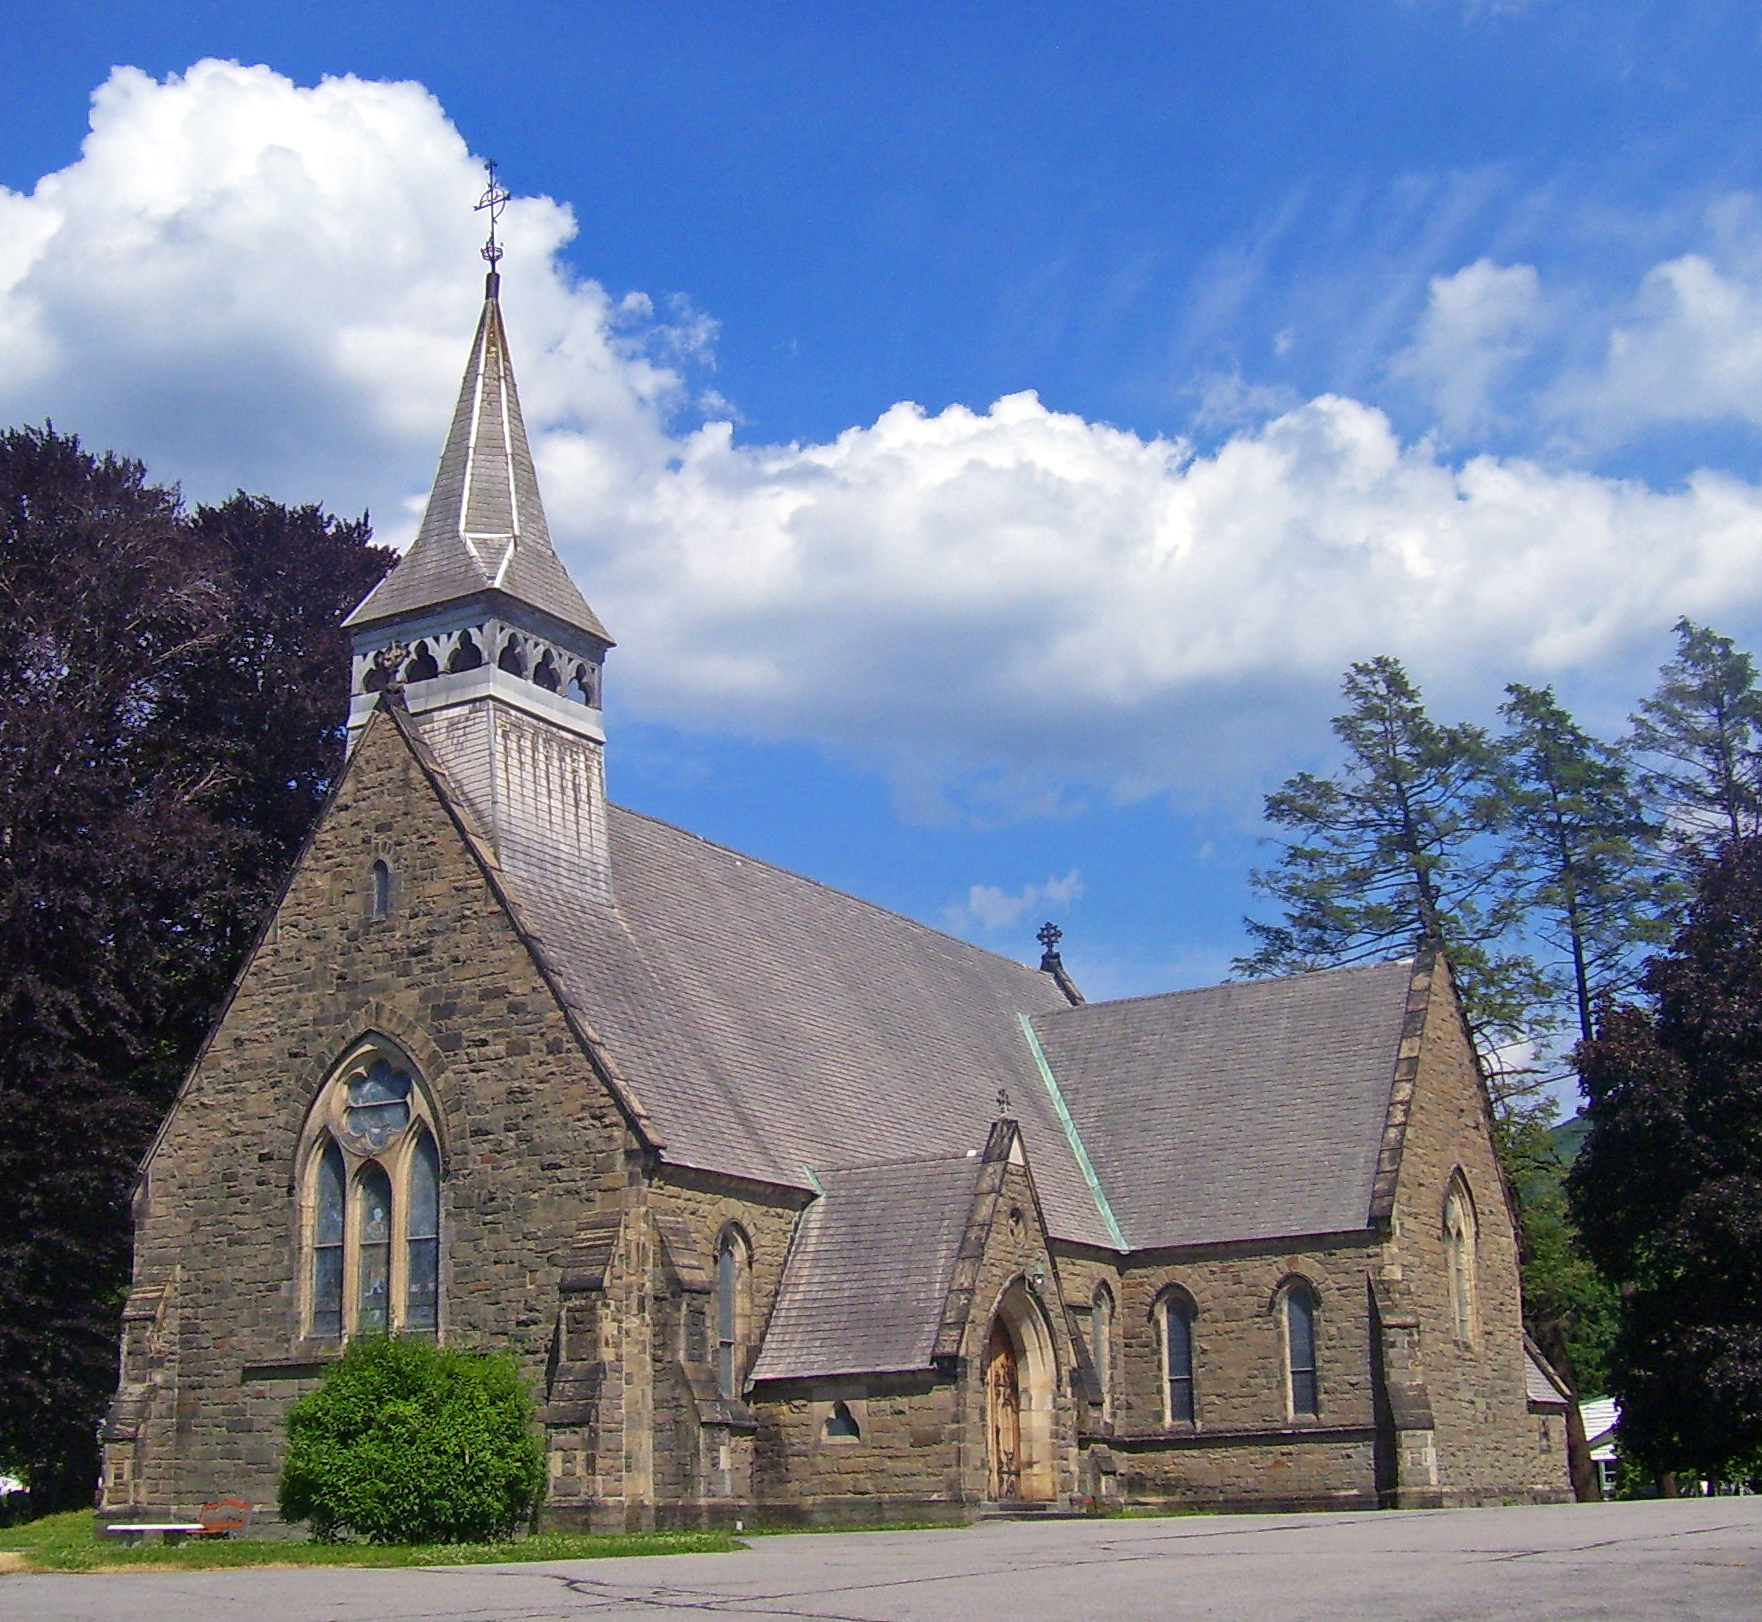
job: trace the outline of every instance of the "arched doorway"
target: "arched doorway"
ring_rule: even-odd
[[[1055,1497],[1055,1476],[1052,1457],[1052,1412],[1055,1381],[1051,1338],[1037,1302],[1020,1279],[1005,1292],[993,1316],[985,1350],[984,1369],[988,1455],[988,1494],[994,1501],[1047,1501]]]

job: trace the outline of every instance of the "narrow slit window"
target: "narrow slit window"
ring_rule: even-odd
[[[385,1333],[389,1328],[392,1195],[390,1179],[382,1167],[374,1163],[368,1165],[358,1180],[359,1216],[357,1328],[363,1334]]]
[[[389,865],[384,859],[377,859],[372,865],[370,876],[370,892],[369,917],[376,920],[387,918],[390,909],[391,877]]]
[[[404,1326],[408,1331],[431,1334],[438,1328],[439,1270],[439,1159],[434,1140],[424,1131],[412,1155],[407,1181],[407,1276]]]
[[[334,1140],[328,1142],[319,1160],[314,1195],[310,1334],[320,1338],[337,1339],[342,1334],[345,1185],[346,1179],[344,1157]]]
[[[732,1400],[739,1397],[743,1374],[741,1341],[743,1328],[747,1257],[740,1238],[732,1233],[723,1236],[717,1252],[716,1317],[717,1386],[721,1397]]]
[[[1312,1417],[1319,1413],[1319,1390],[1316,1355],[1315,1302],[1304,1288],[1292,1288],[1286,1298],[1287,1340],[1289,1364],[1291,1409],[1295,1416]]]
[[[1164,1304],[1164,1340],[1167,1417],[1170,1424],[1193,1424],[1195,1419],[1195,1405],[1193,1343],[1193,1308],[1181,1296],[1170,1296]]]

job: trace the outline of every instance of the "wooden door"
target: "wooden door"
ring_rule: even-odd
[[[1013,1338],[1001,1318],[994,1322],[987,1350],[985,1369],[990,1449],[990,1495],[995,1501],[1018,1500],[1021,1490],[1021,1444],[1019,1360]]]

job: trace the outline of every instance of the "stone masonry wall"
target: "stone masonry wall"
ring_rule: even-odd
[[[1435,971],[1402,1153],[1389,1251],[1392,1269],[1419,1318],[1419,1360],[1434,1417],[1439,1489],[1446,1504],[1569,1495],[1564,1454],[1543,1455],[1527,1405],[1517,1241],[1494,1148],[1487,1104],[1445,972]],[[1471,1193],[1478,1228],[1474,1330],[1465,1340],[1455,1334],[1444,1242],[1444,1204],[1452,1176],[1459,1171]]]
[[[452,1345],[513,1350],[538,1392],[555,1328],[559,1255],[587,1214],[625,1199],[626,1130],[487,882],[394,726],[377,715],[358,748],[340,792],[151,1155],[137,1209],[136,1288],[176,1278],[176,1392],[158,1404],[135,1445],[133,1509],[184,1518],[205,1500],[230,1494],[273,1505],[287,1410],[336,1350],[300,1337],[296,1146],[311,1102],[347,1048],[369,1030],[389,1035],[413,1060],[436,1103],[443,1166],[441,1339]],[[389,916],[368,919],[370,865],[384,858],[394,874]]]
[[[1040,1376],[1033,1417],[1023,1416],[1026,1450],[1053,1502],[1070,1503],[1077,1496],[1076,1399],[1071,1376],[1076,1359],[1067,1329],[1056,1270],[1041,1226],[1028,1172],[1020,1164],[1001,1164],[989,1190],[980,1193],[969,1228],[971,1301],[954,1356],[938,1370],[777,1383],[756,1394],[759,1510],[769,1520],[810,1522],[873,1521],[908,1516],[969,1517],[988,1496],[990,1459],[984,1374],[985,1351],[998,1305],[1012,1290],[1043,1329],[1040,1359],[1031,1355],[1023,1369],[1025,1388]],[[855,1440],[828,1437],[825,1427],[838,1401],[846,1403],[861,1432]]]
[[[1085,1412],[1092,1495],[1168,1504],[1337,1506],[1376,1503],[1375,1406],[1367,1278],[1381,1256],[1377,1237],[1368,1230],[1361,1239],[1343,1238],[1311,1249],[1285,1242],[1208,1247],[1202,1251],[1138,1253],[1119,1265],[1092,1253],[1070,1253],[1061,1260],[1065,1288],[1089,1334],[1089,1305],[1104,1282],[1114,1297],[1111,1420],[1103,1420],[1098,1405]],[[1321,1412],[1313,1418],[1291,1416],[1280,1290],[1293,1276],[1307,1280],[1317,1294],[1317,1362]],[[1160,1309],[1170,1290],[1184,1291],[1197,1309],[1193,1322],[1194,1424],[1168,1422]]]

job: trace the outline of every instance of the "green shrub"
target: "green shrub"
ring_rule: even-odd
[[[376,1544],[485,1542],[505,1538],[536,1504],[543,1485],[543,1453],[534,1426],[533,1405],[510,1360],[464,1353],[412,1338],[377,1338],[353,1343],[317,1390],[296,1402],[288,1418],[289,1445],[278,1492],[283,1519],[308,1521],[314,1538],[327,1541],[350,1535]]]

